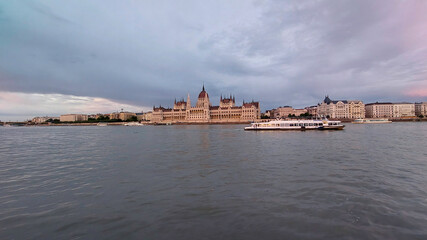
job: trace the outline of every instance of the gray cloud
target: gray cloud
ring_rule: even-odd
[[[141,1],[70,1],[66,2],[25,0],[0,2],[0,90],[30,93],[52,93],[105,98],[129,104],[148,106],[156,104],[171,105],[174,97],[185,97],[188,90],[194,99],[204,81],[214,102],[221,93],[234,93],[240,100],[253,98],[261,101],[263,108],[269,108],[281,105],[293,105],[299,107],[318,103],[326,93],[333,98],[361,99],[366,101],[387,100],[425,100],[427,96],[412,96],[407,93],[414,89],[427,89],[426,71],[427,47],[425,40],[427,36],[427,3],[423,1],[264,1],[216,1],[212,2],[188,1],[183,2]]]

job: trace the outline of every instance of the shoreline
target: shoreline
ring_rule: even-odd
[[[83,123],[39,123],[37,124],[25,122],[0,122],[0,126],[10,125],[11,126],[34,126],[41,127],[62,126],[97,126],[99,122]],[[244,125],[252,123],[250,122],[163,122],[159,123],[145,122],[140,123],[144,125],[154,126],[177,125]],[[413,118],[409,119],[390,119],[390,121],[395,122],[427,122],[427,118]],[[101,122],[109,126],[124,126],[128,123],[138,123],[136,122],[110,122],[112,123],[105,122]],[[340,121],[343,123],[352,123],[353,119],[332,119],[332,118],[328,120],[336,121]],[[266,121],[267,119],[261,119]],[[268,119],[269,120],[273,119]]]

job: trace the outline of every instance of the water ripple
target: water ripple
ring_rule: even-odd
[[[427,179],[426,144],[427,125],[423,123],[394,123],[385,125],[348,125],[343,132],[244,132],[241,125],[221,126],[147,126],[135,128],[121,127],[90,127],[0,128],[0,239],[259,239],[427,239]]]

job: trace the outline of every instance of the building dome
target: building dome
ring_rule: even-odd
[[[208,95],[206,91],[201,91],[199,94],[198,98],[204,98],[208,97]]]
[[[208,98],[208,95],[206,91],[205,90],[204,85],[202,89],[202,90],[199,94],[198,98]]]

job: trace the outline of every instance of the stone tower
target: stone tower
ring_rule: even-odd
[[[197,102],[196,107],[199,108],[209,109],[210,103],[208,94],[205,90],[204,84],[202,90],[199,94]]]
[[[190,97],[189,92],[187,96],[186,109],[190,109],[191,107]]]

